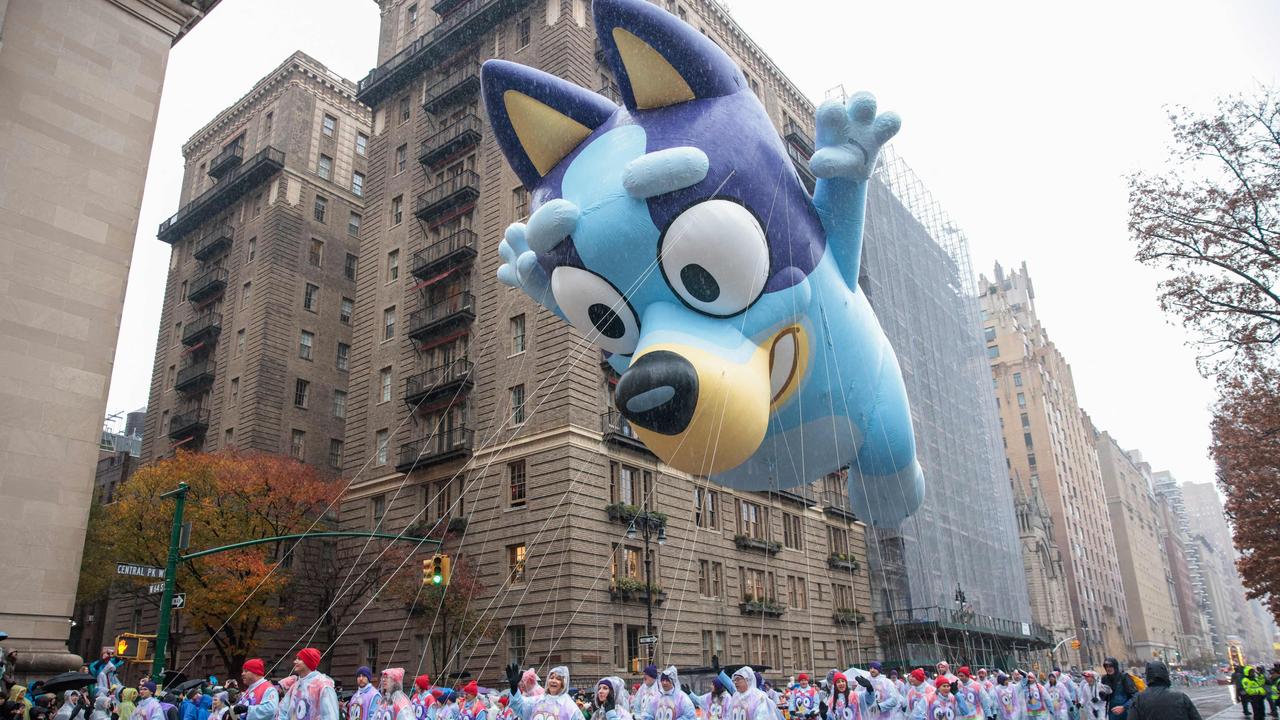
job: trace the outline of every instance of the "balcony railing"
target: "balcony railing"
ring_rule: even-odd
[[[406,85],[432,64],[441,60],[474,42],[482,32],[488,29],[521,6],[521,0],[468,0],[462,3],[446,2],[441,21],[432,31],[419,38],[373,70],[359,82],[357,96],[360,101],[373,107]]]
[[[200,239],[193,250],[193,257],[202,262],[222,253],[231,247],[233,239],[233,228],[228,224],[224,223],[215,228]]]
[[[411,274],[422,280],[428,280],[445,270],[460,264],[471,261],[477,255],[477,234],[470,230],[462,229],[430,245],[414,254],[411,267]]]
[[[418,196],[415,206],[415,216],[424,222],[444,212],[473,202],[478,198],[480,191],[480,177],[473,171],[465,171],[444,180]]]
[[[210,411],[206,408],[196,408],[173,415],[170,421],[169,437],[174,439],[192,435],[200,434],[206,431],[209,425]]]
[[[212,177],[219,178],[242,163],[244,155],[244,146],[238,143],[223,149],[209,164],[207,173]]]
[[[470,292],[462,292],[449,297],[444,300],[412,313],[409,318],[409,335],[413,340],[423,341],[435,333],[454,326],[471,322],[475,317],[475,298]]]
[[[927,633],[935,629],[964,631],[1024,639],[1051,644],[1052,633],[1046,628],[1036,623],[1027,623],[936,606],[917,608],[902,608],[887,612],[876,612],[873,616],[876,627],[893,627],[895,632],[906,631],[915,626]]]
[[[810,193],[814,191],[816,179],[809,167],[809,162],[810,156],[804,152],[794,144],[786,143],[786,149],[801,180]]]
[[[405,382],[405,402],[413,408],[430,399],[447,395],[460,395],[473,386],[472,374],[473,364],[464,357],[443,364],[421,373],[408,377]]]
[[[184,325],[182,340],[183,344],[189,347],[202,342],[210,342],[216,340],[220,333],[222,317],[220,313],[208,311],[201,314],[194,320]]]
[[[220,294],[225,290],[229,277],[228,271],[224,268],[213,268],[196,277],[191,283],[188,291],[187,298],[190,302],[197,303]]]
[[[190,362],[178,371],[175,384],[175,389],[183,393],[194,393],[199,392],[211,385],[215,375],[216,365],[211,358],[201,358]]]
[[[455,156],[477,145],[482,137],[483,122],[475,114],[467,114],[434,134],[422,143],[418,160],[423,165],[429,167]]]
[[[242,197],[250,190],[282,168],[284,164],[284,153],[276,148],[268,146],[239,166],[225,175],[220,181],[188,203],[158,227],[158,237],[161,241],[171,243],[184,236]]]
[[[812,139],[806,130],[793,120],[788,119],[784,126],[783,137],[787,142],[795,145],[802,150],[804,154],[811,156],[814,151],[814,144]]]
[[[652,454],[644,444],[626,418],[617,409],[611,409],[601,414],[601,429],[604,440],[610,443]]]
[[[476,94],[480,89],[479,64],[467,63],[460,69],[453,72],[437,81],[426,89],[423,107],[428,112],[434,113],[466,99]]]
[[[609,99],[617,105],[622,105],[623,101],[621,95],[620,90],[616,84],[612,83],[608,83],[600,87],[595,91],[599,94]]]
[[[428,437],[403,444],[399,449],[397,471],[406,473],[453,459],[470,457],[473,451],[474,431],[467,428],[461,427],[439,432]]]

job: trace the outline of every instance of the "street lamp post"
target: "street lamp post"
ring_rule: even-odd
[[[1082,618],[1080,623],[1081,631],[1081,648],[1080,657],[1082,664],[1086,667],[1091,666],[1091,657],[1089,649],[1089,626],[1087,618]]]
[[[636,514],[628,528],[626,534],[628,539],[635,539],[638,531],[643,538],[644,556],[646,612],[646,635],[652,636],[654,632],[653,623],[653,612],[652,557],[650,547],[650,539],[654,537],[659,545],[664,545],[666,541],[665,524],[665,518],[659,514],[648,511],[642,511]],[[652,659],[656,659],[656,647],[650,645]]]
[[[964,612],[967,598],[958,581],[954,597],[958,607],[957,616],[957,620],[964,623],[967,619]],[[972,658],[968,657],[969,653],[968,640],[968,630],[962,630],[962,649],[966,656],[965,661],[972,661]]]

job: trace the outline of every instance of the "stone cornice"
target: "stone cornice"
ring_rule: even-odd
[[[127,13],[167,35],[175,43],[221,1],[219,0],[106,0]]]

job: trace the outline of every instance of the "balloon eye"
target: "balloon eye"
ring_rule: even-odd
[[[695,310],[712,316],[725,317],[740,313],[752,304],[763,291],[770,269],[769,250],[765,234],[755,216],[739,203],[723,199],[712,199],[697,204],[684,211],[669,225],[663,236],[659,253],[662,271],[672,289],[683,302]]]
[[[628,355],[634,352],[639,339],[639,323],[635,313],[628,302],[615,287],[599,275],[577,267],[563,266],[553,270],[551,280],[552,293],[566,319],[591,342],[612,353]]]

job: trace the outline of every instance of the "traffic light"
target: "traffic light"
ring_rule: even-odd
[[[451,570],[451,562],[448,555],[437,553],[429,559],[423,561],[423,585],[448,586]]]
[[[1082,643],[1077,639],[1072,639],[1070,645],[1072,649],[1079,649]]]
[[[126,633],[116,637],[115,648],[117,657],[134,662],[144,662],[149,660],[148,656],[150,649],[150,641],[153,635],[139,635],[131,633]]]

